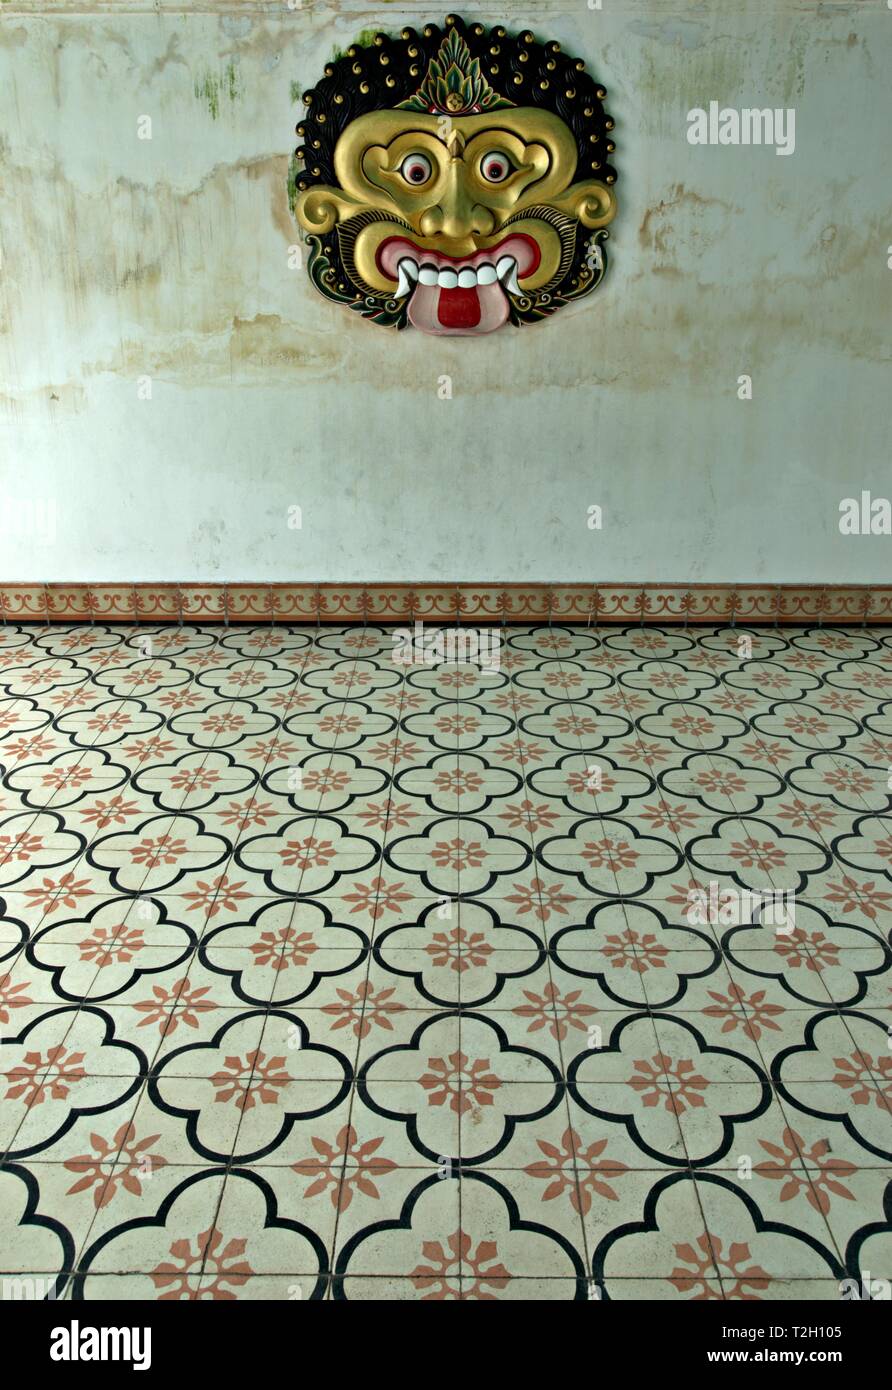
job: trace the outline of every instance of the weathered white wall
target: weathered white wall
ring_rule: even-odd
[[[580,55],[606,86],[616,123],[619,215],[610,232],[611,265],[602,290],[543,325],[473,341],[384,331],[321,299],[286,257],[297,234],[288,212],[285,171],[299,113],[289,88],[313,83],[335,46],[345,48],[359,30],[442,18],[447,7],[228,3],[3,4],[0,31],[0,579],[343,579],[888,581],[892,538],[839,535],[838,502],[864,488],[889,496],[892,191],[892,13],[883,0],[814,4],[804,0],[604,1],[600,13],[581,0],[532,0],[506,17],[504,4],[464,6],[465,17],[529,27]],[[687,144],[685,113],[709,103],[796,108],[796,154],[783,159],[767,148],[699,148]],[[17,502],[56,507],[55,540],[14,524]],[[739,374],[753,375],[754,400],[737,400]],[[604,530],[586,528],[589,504],[604,507]],[[303,530],[287,528],[290,505],[303,508]],[[152,140],[137,139],[139,116],[152,116]],[[441,375],[453,377],[453,400],[436,396]],[[138,399],[141,377],[152,378],[152,400]]]

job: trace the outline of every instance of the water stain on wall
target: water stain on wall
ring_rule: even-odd
[[[743,210],[724,200],[702,194],[678,182],[656,203],[645,210],[638,229],[638,237],[641,248],[648,255],[650,271],[679,270],[679,257],[683,258],[690,272],[695,270],[696,262],[705,250],[714,248],[730,231],[732,218]]]

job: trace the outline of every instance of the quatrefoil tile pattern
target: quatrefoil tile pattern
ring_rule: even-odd
[[[0,630],[0,1276],[33,1279],[60,1299],[484,1300],[839,1300],[841,1280],[889,1277],[892,1264],[892,632],[879,628],[503,628],[497,669],[395,663],[391,631],[377,627],[5,627]]]

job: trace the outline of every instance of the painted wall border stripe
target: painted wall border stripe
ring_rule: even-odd
[[[268,622],[405,624],[417,620],[475,623],[729,623],[758,625],[818,623],[822,624],[892,624],[892,585],[856,585],[616,583],[355,583],[289,582],[271,583],[0,583],[0,613],[5,623],[102,622],[146,623],[195,622],[256,623]]]

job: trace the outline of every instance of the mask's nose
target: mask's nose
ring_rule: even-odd
[[[457,241],[466,240],[475,235],[489,236],[495,228],[496,220],[493,212],[475,201],[472,190],[469,186],[469,171],[462,157],[462,145],[455,139],[449,143],[450,157],[446,172],[443,190],[438,202],[422,214],[420,229],[424,236],[442,235]]]

